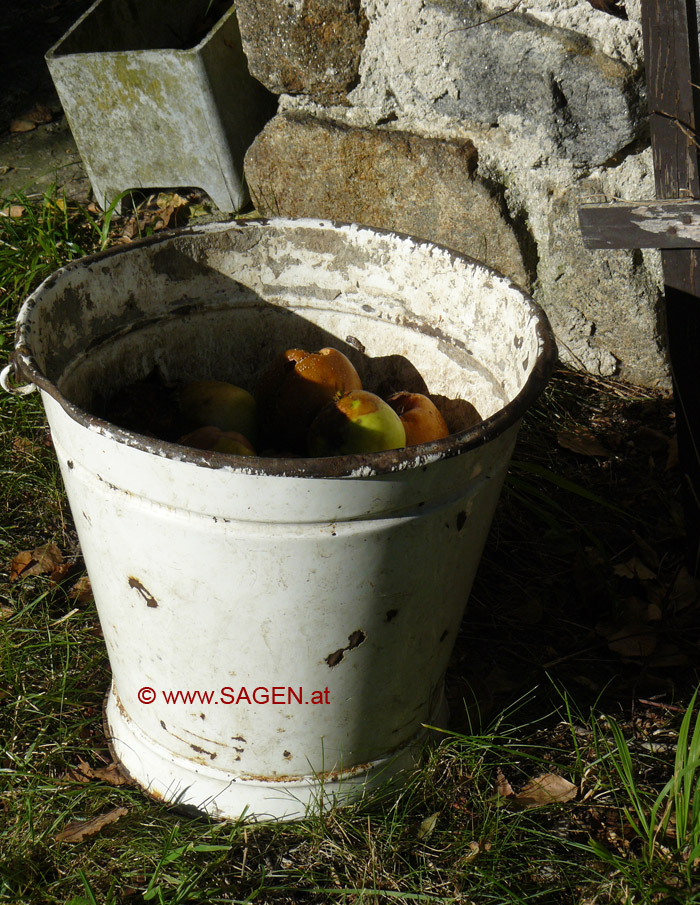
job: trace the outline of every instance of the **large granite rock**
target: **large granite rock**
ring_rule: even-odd
[[[236,8],[243,45],[252,75],[274,93],[305,94],[321,103],[342,103],[347,93],[357,81],[359,62],[368,24],[359,0],[238,0]]]
[[[258,211],[264,215],[311,216],[346,221],[404,232],[436,242],[480,259],[524,286],[529,286],[531,276],[528,241],[520,242],[496,188],[476,176],[477,154],[472,142],[461,140],[442,141],[391,130],[356,128],[299,113],[282,113],[271,120],[249,150],[244,164],[247,182]]]
[[[513,0],[360,0],[370,28],[351,45],[360,55],[357,85],[334,95],[320,86],[326,77],[317,66],[279,96],[280,112],[257,139],[246,160],[246,172],[261,211],[359,221],[416,234],[472,254],[528,286],[553,323],[563,360],[596,374],[614,375],[642,385],[670,385],[663,329],[663,280],[658,251],[585,249],[576,219],[578,206],[588,200],[654,198],[654,178],[645,120],[640,0],[624,0],[628,20],[606,15],[586,0],[531,0],[514,8]],[[290,21],[308,0],[288,0]],[[282,39],[290,56],[295,42],[288,30]]]
[[[640,135],[643,80],[639,69],[600,51],[595,41],[583,35],[517,11],[495,17],[471,0],[374,0],[368,33],[360,67],[361,81],[349,99],[356,105],[381,112],[380,116],[408,117],[444,128],[446,124],[500,126],[515,136],[537,136],[547,156],[560,156],[582,166],[601,164]]]

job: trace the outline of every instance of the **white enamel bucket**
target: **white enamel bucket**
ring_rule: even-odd
[[[150,795],[222,818],[296,819],[313,807],[350,801],[414,763],[428,726],[445,725],[444,676],[514,444],[521,416],[545,386],[554,365],[556,349],[544,313],[513,283],[471,259],[423,241],[362,227],[321,221],[280,219],[209,225],[149,239],[73,263],[52,275],[27,299],[18,317],[14,376],[39,386],[102,625],[113,676],[105,707],[105,724],[114,756]],[[438,397],[453,434],[442,441],[392,452],[322,459],[241,457],[192,450],[116,427],[94,414],[96,401],[158,368],[168,381],[215,377],[250,387],[258,370],[283,348],[330,346],[343,350],[355,363],[367,388],[426,389]],[[464,398],[475,405],[485,420],[462,430]]]

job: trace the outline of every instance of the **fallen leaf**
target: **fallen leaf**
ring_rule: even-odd
[[[65,578],[72,566],[70,562],[63,561],[56,566],[50,573],[50,579],[53,584],[57,584]]]
[[[469,843],[469,851],[462,856],[461,861],[466,864],[472,863],[481,852],[482,848],[479,842],[474,840]]]
[[[14,134],[23,133],[37,129],[37,123],[24,119],[15,119],[10,122],[9,131]]]
[[[53,120],[53,115],[49,107],[41,103],[37,103],[29,110],[25,112],[15,119],[11,121],[9,129],[11,133],[18,133],[32,131],[40,124],[48,123]]]
[[[655,579],[657,577],[655,573],[644,564],[639,558],[635,556],[623,563],[618,564],[613,567],[614,573],[621,577],[631,579],[638,579],[644,581]]]
[[[95,778],[114,786],[119,786],[129,784],[129,779],[122,771],[119,764],[113,762],[106,766],[98,768],[93,771]]]
[[[114,786],[119,786],[129,783],[128,779],[121,770],[119,764],[113,762],[104,767],[93,768],[85,761],[81,758],[79,758],[77,767],[72,768],[68,771],[67,776],[75,781],[84,782],[88,782],[93,779],[100,780]]]
[[[496,785],[496,793],[498,797],[502,797],[509,798],[514,796],[514,791],[511,785],[503,773],[500,768],[497,770]]]
[[[22,576],[38,575],[51,573],[63,563],[63,555],[55,544],[51,543],[39,547],[31,551],[23,551],[14,557],[10,565],[10,580],[13,581]]]
[[[56,841],[71,842],[80,842],[89,837],[98,833],[107,826],[128,814],[128,809],[124,807],[118,807],[106,813],[84,821],[74,821],[67,825],[56,837]]]
[[[597,436],[590,431],[580,428],[575,431],[571,430],[566,430],[560,431],[557,435],[557,441],[560,446],[573,452],[581,455],[605,457],[609,458],[612,454],[601,442]]]
[[[15,437],[12,442],[12,448],[14,452],[24,456],[29,456],[35,454],[36,448],[34,444],[29,439],[22,437]]]
[[[631,531],[641,559],[652,570],[658,572],[661,562],[658,554],[654,548],[642,537],[635,531]]]
[[[648,662],[649,668],[663,668],[682,667],[690,664],[690,658],[673,644],[664,644],[658,648]]]
[[[0,216],[12,218],[21,218],[24,214],[26,210],[26,206],[19,204],[12,204],[0,209]]]
[[[686,608],[696,601],[698,594],[698,583],[684,565],[679,571],[671,589],[670,602],[675,612]]]
[[[645,658],[651,655],[657,647],[658,640],[656,634],[646,622],[632,620],[616,630],[606,633],[607,645],[609,649],[626,659],[632,659]]]
[[[53,115],[50,109],[47,105],[41,103],[37,103],[28,111],[19,118],[25,121],[33,122],[39,124],[50,123],[53,119]]]
[[[561,803],[569,801],[575,798],[578,791],[578,787],[559,775],[547,773],[530,780],[527,784],[513,799],[520,807],[526,808],[539,807],[556,803]]]
[[[416,834],[418,839],[423,839],[428,837],[432,833],[436,826],[439,814],[436,812],[423,820],[419,826]]]
[[[4,604],[0,603],[0,620],[7,619],[14,615],[15,611],[10,607]]]
[[[90,579],[87,575],[83,575],[78,579],[70,590],[68,595],[70,599],[83,603],[91,602],[93,600],[93,596]]]
[[[669,442],[667,459],[664,468],[666,472],[678,466],[679,462],[678,445],[678,441],[676,437],[672,437]]]

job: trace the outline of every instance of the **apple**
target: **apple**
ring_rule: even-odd
[[[269,442],[278,448],[287,448],[292,451],[303,451],[306,437],[311,423],[317,414],[325,405],[349,391],[361,389],[362,385],[358,373],[348,358],[335,348],[323,348],[316,352],[310,352],[300,349],[288,349],[277,356],[263,374],[260,380],[257,395],[262,428]]]
[[[256,454],[252,445],[242,433],[231,431],[222,431],[219,427],[208,425],[197,429],[179,438],[177,442],[181,444],[202,450],[211,450],[231,454],[248,456]]]
[[[400,418],[388,404],[374,393],[360,389],[351,391],[328,403],[315,417],[310,427],[307,439],[308,454],[312,456],[322,456],[369,453],[401,448],[406,445],[405,431]]]
[[[180,408],[186,425],[192,429],[209,426],[214,426],[223,431],[232,431],[241,434],[254,443],[257,435],[256,403],[254,398],[248,391],[228,382],[213,380],[202,380],[189,383],[180,390],[179,397]]]
[[[394,394],[387,399],[388,403],[401,419],[406,433],[406,446],[413,446],[443,438],[449,436],[449,430],[442,415],[431,399],[422,394],[403,391]]]

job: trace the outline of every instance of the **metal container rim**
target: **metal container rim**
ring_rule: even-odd
[[[63,34],[43,55],[48,66],[61,59],[78,58],[128,57],[145,58],[149,55],[176,54],[182,56],[194,56],[201,50],[203,46],[211,41],[215,32],[235,13],[235,5],[230,6],[228,10],[221,15],[202,38],[195,44],[184,48],[145,48],[128,50],[106,51],[76,51],[66,52],[61,49],[62,45],[81,27],[83,23],[97,8],[109,0],[95,0],[87,10],[75,20]]]
[[[542,308],[518,285],[494,269],[470,256],[436,243],[392,230],[319,218],[258,217],[163,231],[151,236],[74,260],[47,277],[24,301],[17,318],[13,364],[15,372],[51,396],[75,422],[116,442],[165,458],[248,475],[320,478],[355,478],[376,476],[418,468],[425,468],[433,462],[461,455],[493,440],[517,423],[545,389],[557,363],[557,348],[549,322]],[[41,371],[30,350],[26,327],[29,313],[48,282],[52,287],[62,275],[75,269],[149,246],[161,244],[181,236],[199,236],[208,233],[269,225],[287,225],[293,228],[327,228],[338,230],[353,228],[412,242],[447,254],[452,261],[461,261],[487,271],[509,288],[515,290],[534,317],[539,353],[530,373],[519,393],[501,409],[469,429],[452,434],[446,438],[412,447],[360,455],[345,455],[315,458],[244,456],[197,450],[171,442],[148,437],[117,426],[86,411],[68,400]]]

